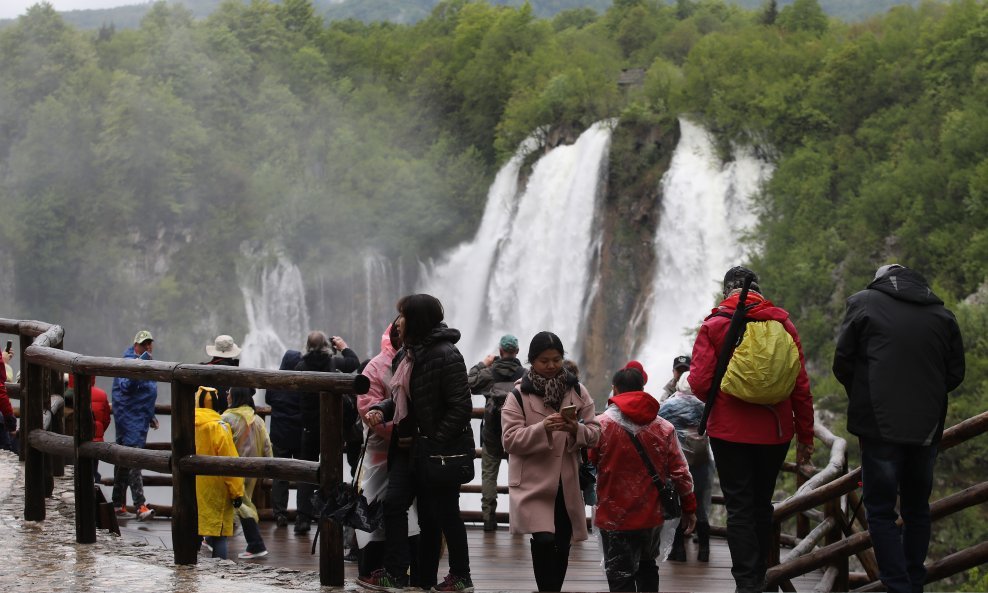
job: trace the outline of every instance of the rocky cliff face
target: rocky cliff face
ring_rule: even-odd
[[[645,329],[644,307],[649,295],[654,267],[654,236],[658,225],[661,201],[660,180],[667,169],[679,136],[678,124],[673,120],[659,125],[620,124],[613,137],[603,215],[604,237],[599,259],[599,283],[590,304],[584,335],[581,376],[600,407],[605,403],[612,374],[627,362],[627,353],[636,351]]]

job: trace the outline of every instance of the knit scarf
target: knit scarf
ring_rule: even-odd
[[[410,380],[414,363],[414,358],[410,350],[406,350],[405,355],[400,362],[391,380],[389,385],[391,392],[392,398],[395,402],[395,413],[393,419],[393,424],[397,426],[408,415],[410,403]]]
[[[534,372],[529,371],[529,375],[534,391],[543,396],[543,402],[545,406],[556,411],[560,411],[560,405],[569,388],[566,380],[567,374],[561,370],[554,378],[546,378]]]

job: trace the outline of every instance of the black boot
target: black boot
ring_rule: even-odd
[[[547,591],[559,591],[559,588],[555,588],[558,579],[556,575],[557,571],[556,564],[556,547],[554,542],[540,543],[533,538],[530,541],[533,569],[537,585],[538,591],[542,592]]]
[[[670,561],[686,562],[685,539],[682,526],[678,526],[676,530],[672,547],[667,559]]]
[[[565,578],[568,568],[568,562],[570,550],[570,545],[561,546],[557,544],[555,552],[555,562],[556,574],[555,572],[556,581],[555,586],[551,591],[562,591]]]
[[[709,557],[710,549],[709,545],[710,539],[710,526],[708,522],[697,522],[698,548],[697,560],[701,562],[709,562]]]

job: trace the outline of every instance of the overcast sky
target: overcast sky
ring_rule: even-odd
[[[57,11],[64,11],[84,9],[107,8],[132,4],[142,4],[147,0],[48,0]],[[0,0],[0,18],[12,18],[24,14],[29,7],[39,2],[39,0]]]

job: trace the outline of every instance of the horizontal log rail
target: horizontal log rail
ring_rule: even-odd
[[[837,522],[834,517],[827,517],[793,548],[783,557],[780,564],[784,564],[808,553],[821,541],[834,526]]]
[[[783,579],[787,579],[804,574],[836,562],[871,546],[870,534],[865,531],[844,538],[838,542],[824,547],[786,563],[771,567],[767,572],[766,577],[769,583],[776,583]],[[967,508],[988,502],[988,482],[983,482],[936,501],[930,505],[931,519],[934,521]],[[982,563],[988,561],[988,550],[984,555],[979,557]],[[949,573],[937,578],[943,578],[957,573]],[[981,549],[976,546],[970,549]]]
[[[319,484],[319,462],[290,459],[263,457],[230,457],[191,455],[178,460],[179,470],[197,475],[264,478],[274,475],[279,479],[315,484]]]
[[[64,458],[75,458],[76,542],[85,543],[95,542],[95,509],[92,463],[78,463],[82,459],[98,459],[122,466],[171,474],[173,504],[172,539],[176,564],[196,564],[199,546],[196,488],[196,475],[226,475],[283,479],[316,483],[326,491],[342,481],[342,453],[338,435],[341,427],[342,393],[366,393],[370,382],[365,376],[340,373],[313,373],[188,364],[163,361],[86,356],[62,350],[63,329],[59,325],[0,319],[0,330],[21,336],[21,357],[24,367],[20,388],[25,467],[24,519],[41,522],[46,517],[45,497],[53,487],[52,475],[59,475]],[[320,421],[324,433],[320,445],[321,463],[279,458],[233,458],[195,455],[195,388],[203,383],[320,393]],[[166,411],[172,415],[170,451],[130,447],[93,441],[91,422],[75,422],[75,436],[63,435],[63,373],[73,373],[75,380],[74,408],[81,418],[91,416],[91,384],[94,376],[121,377],[172,383],[172,404]],[[342,528],[327,518],[321,518],[320,579],[321,585],[343,586]]]

